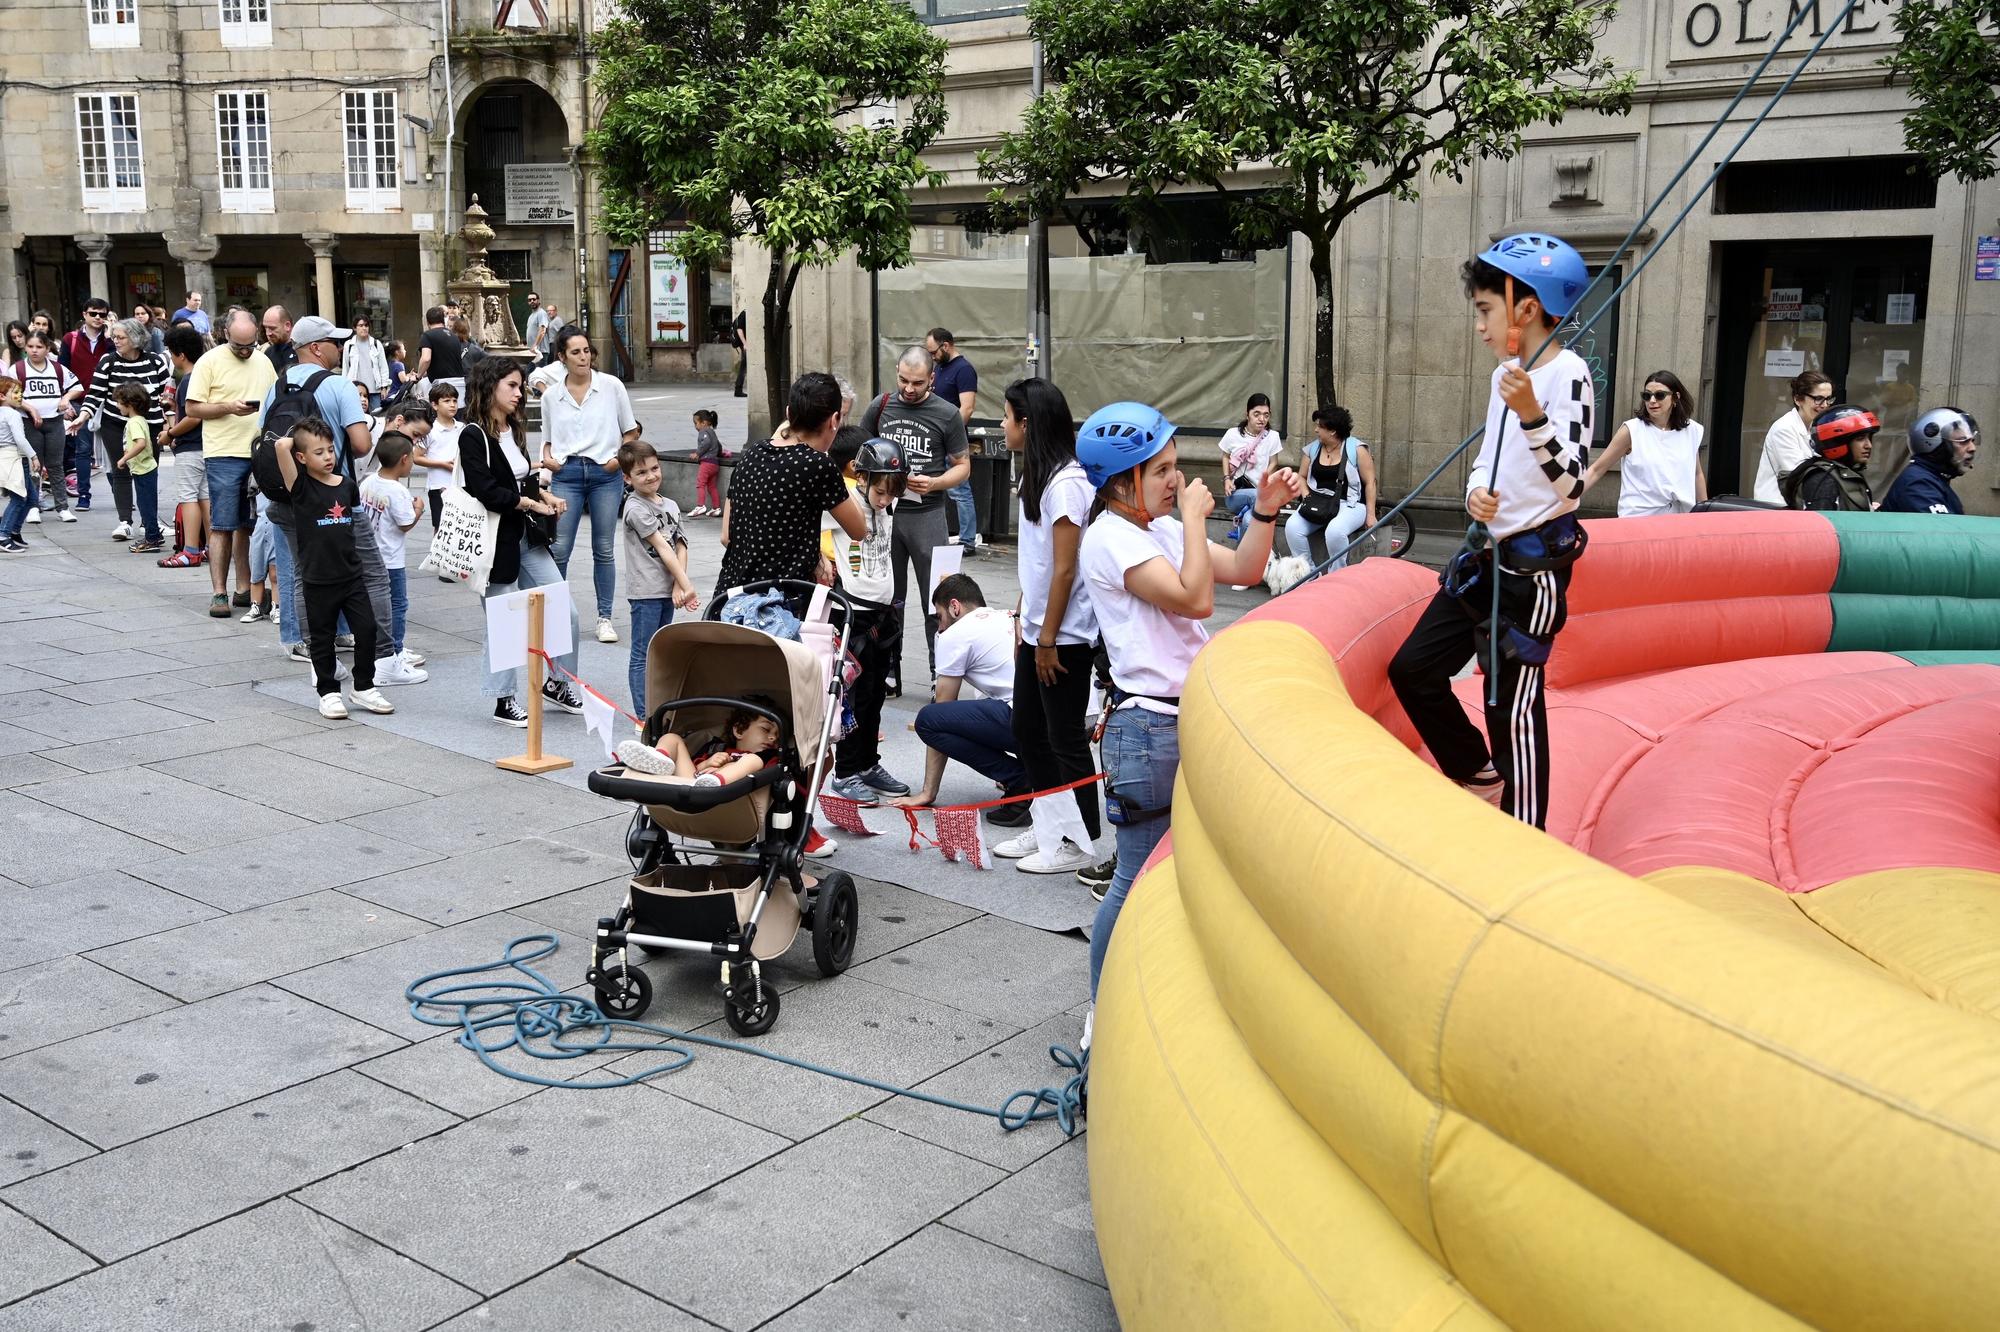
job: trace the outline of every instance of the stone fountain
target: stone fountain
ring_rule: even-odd
[[[509,283],[497,277],[486,262],[486,251],[495,236],[476,194],[471,197],[459,235],[465,247],[466,265],[459,277],[446,283],[446,291],[458,301],[470,326],[470,339],[484,348],[487,354],[530,363],[534,358],[514,322],[509,301]]]

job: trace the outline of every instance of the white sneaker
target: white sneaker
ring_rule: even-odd
[[[392,714],[395,710],[394,704],[380,692],[379,688],[353,691],[350,696],[352,703],[372,713],[383,715]]]
[[[618,634],[612,620],[607,617],[602,617],[598,620],[597,631],[597,639],[602,643],[615,643],[619,641]]]
[[[39,524],[43,521],[41,517],[41,512],[39,507],[29,509],[25,522],[28,524]]]
[[[59,512],[60,521],[67,523],[74,523],[79,521],[73,509],[74,508],[65,508]]]
[[[378,686],[395,686],[421,684],[429,679],[427,671],[411,666],[402,657],[390,656],[376,661],[375,679]]]
[[[131,534],[131,526],[129,522],[121,521],[115,525],[110,534],[110,540],[119,541],[128,539]]]
[[[615,752],[617,759],[629,769],[651,775],[674,775],[677,765],[672,757],[639,740],[626,740],[616,746]]]
[[[1094,864],[1092,853],[1065,838],[1053,857],[1045,856],[1039,851],[1018,861],[1016,867],[1019,871],[1036,874],[1070,874]]]
[[[405,648],[399,655],[404,663],[413,668],[423,667],[426,663],[426,657],[412,649]]]
[[[992,847],[992,852],[996,857],[1017,860],[1035,855],[1038,849],[1038,844],[1033,830],[1030,829]]]
[[[689,510],[689,516],[694,517],[705,517],[708,511],[706,507],[698,506]]]
[[[1094,1005],[1087,1012],[1081,1038],[1079,1044],[1079,1053],[1087,1055],[1091,1044],[1094,1022]]]
[[[318,706],[321,717],[329,719],[347,719],[350,715],[338,691],[337,692],[320,695]]]

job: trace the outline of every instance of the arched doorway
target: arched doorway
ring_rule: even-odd
[[[530,292],[557,303],[564,318],[574,316],[577,306],[575,258],[576,180],[570,157],[571,138],[566,117],[557,101],[544,89],[522,78],[501,78],[480,86],[465,105],[459,137],[464,168],[458,173],[457,206],[462,211],[476,194],[497,236],[488,251],[489,265],[510,284],[510,300],[517,327],[526,332]]]

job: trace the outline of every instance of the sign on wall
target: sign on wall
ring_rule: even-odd
[[[548,225],[573,223],[576,216],[574,174],[566,163],[520,163],[504,167],[506,200],[505,221],[507,225]]]
[[[684,262],[676,256],[655,249],[649,254],[650,294],[649,336],[652,344],[686,344],[690,336],[688,276]]]
[[[1677,0],[1670,40],[1670,61],[1725,58],[1751,59],[1761,55],[1795,15],[1804,12],[1804,18],[1794,32],[1788,50],[1801,52],[1823,36],[1828,36],[1826,52],[1892,46],[1897,40],[1892,14],[1901,0],[1860,0],[1843,16],[1841,0]]]

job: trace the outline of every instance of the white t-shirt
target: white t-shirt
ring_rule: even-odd
[[[937,675],[961,678],[986,698],[1010,704],[1014,701],[1015,647],[1012,616],[989,607],[979,607],[936,635]]]
[[[448,425],[441,423],[434,424],[421,446],[427,458],[438,461],[449,461],[455,464],[450,470],[423,467],[425,491],[443,490],[462,482],[461,470],[456,466],[458,456],[459,436],[463,428],[463,421],[455,421]]]
[[[516,439],[514,431],[510,428],[501,433],[498,443],[504,457],[508,463],[512,475],[517,482],[525,479],[531,466]]]
[[[1113,682],[1126,693],[1172,698],[1180,696],[1190,664],[1208,637],[1203,623],[1162,610],[1132,594],[1125,586],[1125,574],[1155,558],[1165,558],[1178,574],[1183,562],[1184,528],[1177,518],[1157,517],[1144,529],[1114,513],[1105,513],[1092,522],[1083,539],[1080,562],[1110,660]]]
[[[1271,460],[1284,449],[1282,439],[1277,430],[1267,428],[1262,435],[1254,439],[1254,449],[1249,447],[1253,442],[1253,438],[1235,427],[1225,433],[1220,442],[1220,448],[1225,460],[1226,481],[1233,487],[1238,478],[1247,479],[1254,483],[1260,481]],[[1240,456],[1248,460],[1240,463],[1232,462]]]
[[[1024,643],[1040,643],[1054,570],[1054,530],[1058,519],[1068,518],[1080,532],[1087,528],[1095,494],[1081,465],[1072,460],[1049,479],[1040,500],[1041,522],[1030,522],[1024,506],[1019,519],[1018,570],[1022,593],[1021,628]],[[1096,641],[1098,625],[1079,561],[1062,622],[1054,639],[1058,645],[1081,645]]]
[[[51,353],[43,370],[38,371],[24,358],[14,364],[14,375],[21,381],[24,405],[32,408],[45,419],[58,414],[60,398],[75,388],[78,382],[74,374]]]
[[[376,541],[387,569],[405,569],[405,527],[416,520],[414,501],[405,481],[384,479],[379,473],[367,476],[359,485],[360,496],[373,524]]]
[[[1696,501],[1696,478],[1704,428],[1694,421],[1677,431],[1664,430],[1643,419],[1635,418],[1625,422],[1632,444],[1622,469],[1618,510],[1620,517],[1689,512]]]
[[[1773,422],[1765,437],[1753,491],[1755,500],[1781,505],[1785,502],[1780,483],[1786,475],[1813,456],[1814,452],[1807,426],[1796,409],[1790,409]]]
[[[1499,510],[1488,526],[1494,538],[1504,538],[1541,525],[1577,509],[1594,426],[1594,384],[1588,367],[1574,351],[1565,348],[1528,376],[1547,417],[1551,436],[1549,444],[1555,476],[1549,474],[1524,432],[1520,418],[1507,407],[1497,387],[1507,365],[1496,366],[1492,376],[1486,429],[1480,448],[1467,475],[1467,491],[1492,486],[1499,495]],[[1492,463],[1495,448],[1500,448],[1498,484],[1493,482]]]
[[[853,540],[826,515],[822,514],[822,527],[829,532],[834,552],[833,559],[844,593],[878,607],[890,606],[895,598],[891,554],[894,507],[879,511],[869,502],[865,491],[850,487],[849,492],[859,504],[864,515],[865,533],[861,540]]]

